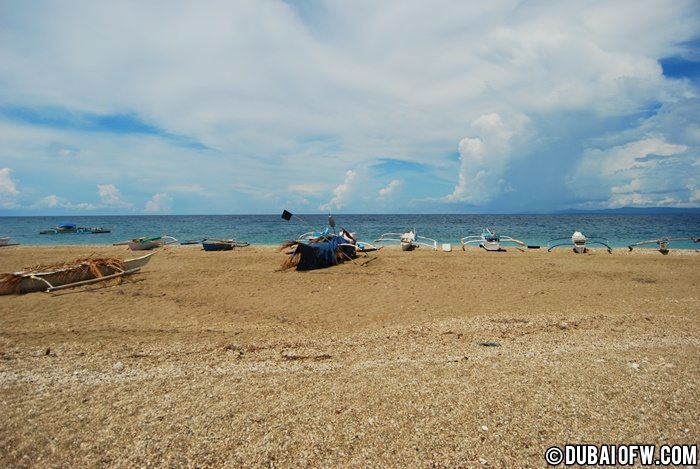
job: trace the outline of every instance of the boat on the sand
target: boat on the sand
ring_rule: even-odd
[[[138,272],[141,268],[147,264],[154,253],[150,253],[140,257],[124,260],[112,258],[94,258],[80,259],[69,263],[44,266],[31,267],[19,272],[0,274],[0,295],[13,294],[20,294],[41,291],[49,292],[62,289],[103,281],[128,275]]]

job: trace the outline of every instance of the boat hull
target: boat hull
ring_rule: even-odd
[[[108,266],[95,267],[101,275],[96,275],[92,268],[85,262],[69,267],[58,269],[53,271],[33,273],[23,272],[0,274],[0,295],[27,293],[41,291],[49,291],[81,282],[88,283],[93,280],[98,281],[103,278],[108,278],[135,273],[148,263],[154,252],[138,258],[124,260],[124,270]]]
[[[128,244],[129,248],[133,251],[151,250],[163,245],[156,241],[147,241],[143,242],[137,241],[135,242],[129,242]]]
[[[234,246],[232,243],[219,242],[211,243],[203,242],[202,244],[204,251],[228,251],[233,250]]]
[[[480,243],[481,247],[487,251],[501,251],[501,243],[498,241],[482,241],[484,242]]]

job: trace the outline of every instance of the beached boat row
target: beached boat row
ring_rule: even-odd
[[[88,258],[55,265],[37,266],[13,273],[0,274],[0,295],[44,291],[48,292],[123,277],[137,272],[148,263],[153,253],[124,261],[112,258]],[[334,217],[328,216],[328,227],[321,231],[314,230],[301,234],[297,239],[284,242],[281,247],[288,250],[286,260],[282,264],[282,269],[310,270],[328,267],[347,261],[354,261],[358,254],[378,251],[381,247],[371,243],[358,240],[356,234],[342,227],[337,231]],[[484,228],[481,234],[464,237],[459,240],[463,249],[471,245],[477,245],[487,251],[504,251],[503,244],[512,244],[519,250],[540,248],[509,236],[503,236],[488,228]],[[417,235],[415,227],[403,233],[392,232],[381,235],[374,243],[398,242],[404,252],[423,246],[438,250],[436,239]],[[547,251],[570,245],[575,253],[586,253],[589,245],[600,245],[612,252],[608,240],[600,237],[587,237],[578,230],[569,238],[554,238],[547,243]],[[136,251],[149,250],[176,243],[176,238],[166,235],[151,237],[142,237],[114,244],[125,245]],[[201,244],[206,251],[228,251],[238,247],[249,246],[247,242],[230,239],[206,239],[185,241],[180,244]],[[657,245],[660,252],[667,254],[671,241],[690,241],[700,244],[700,237],[682,237],[676,238],[664,237],[654,240],[641,241],[628,246],[630,252],[634,247],[653,244]],[[0,237],[0,246],[17,245],[8,237]],[[285,210],[282,217],[288,221],[293,217],[300,219]],[[450,251],[450,244],[443,244],[443,250]],[[363,262],[364,265],[375,258]]]
[[[381,249],[370,243],[357,241],[355,233],[342,228],[337,232],[334,218],[329,215],[328,226],[322,231],[313,231],[304,233],[295,240],[283,242],[282,249],[292,248],[286,253],[290,256],[283,263],[283,269],[294,267],[298,270],[308,270],[326,267],[349,260],[353,260],[357,253],[367,252]],[[484,228],[480,234],[467,236],[460,239],[463,251],[469,245],[477,245],[487,251],[496,252],[505,251],[504,244],[514,245],[518,250],[531,249],[541,249],[540,245],[531,245],[510,236],[499,235],[492,229]],[[598,245],[607,249],[608,253],[613,253],[610,243],[606,238],[593,236],[589,237],[576,230],[571,237],[555,238],[548,241],[546,246],[548,252],[560,247],[570,246],[575,253],[587,253],[590,245]],[[390,232],[382,234],[374,243],[396,242],[401,246],[402,251],[411,251],[421,246],[425,246],[435,250],[439,249],[436,239],[418,235],[416,229],[412,228],[405,232]],[[636,246],[655,243],[659,246],[659,251],[666,255],[670,241],[685,241],[700,242],[700,237],[670,238],[665,237],[656,240],[642,241],[629,246],[630,251]],[[305,221],[285,209],[281,217],[289,222],[294,217],[306,225]],[[443,251],[451,251],[451,243],[442,244]]]

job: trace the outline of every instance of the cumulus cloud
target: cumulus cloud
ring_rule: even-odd
[[[355,180],[357,173],[352,170],[347,170],[344,181],[333,190],[333,196],[329,202],[320,206],[320,210],[327,211],[343,208],[347,203],[353,189],[353,183]]]
[[[288,186],[289,191],[307,196],[314,196],[319,195],[326,189],[326,185],[321,183],[308,183],[304,184],[293,184]]]
[[[460,165],[458,181],[452,193],[444,199],[449,202],[464,202],[476,205],[482,204],[491,200],[503,191],[505,182],[503,175],[507,167],[509,160],[517,155],[511,151],[511,142],[514,136],[523,132],[528,120],[526,116],[514,114],[507,124],[498,113],[490,113],[481,116],[472,123],[471,127],[478,135],[464,138],[459,142]]]
[[[150,198],[146,203],[144,211],[150,213],[165,212],[169,212],[171,209],[173,198],[169,195],[165,193],[157,193]]]
[[[5,196],[15,196],[19,194],[19,191],[17,190],[15,182],[13,181],[10,175],[11,171],[9,168],[0,168],[0,195]]]
[[[316,205],[335,177],[341,160],[344,168],[364,168],[381,156],[417,163],[441,180],[426,195],[436,199],[487,206],[507,186],[517,190],[537,175],[534,169],[517,172],[512,169],[522,158],[567,159],[567,166],[577,167],[587,141],[604,135],[611,123],[616,134],[636,125],[642,113],[685,107],[683,113],[668,114],[666,124],[656,123],[654,133],[641,130],[625,141],[637,141],[652,137],[694,149],[700,144],[697,122],[697,81],[665,77],[659,59],[684,55],[697,34],[700,14],[695,1],[647,0],[643,5],[621,0],[592,0],[583,7],[575,2],[468,2],[406,0],[402,2],[317,2],[213,2],[205,8],[182,0],[170,2],[166,16],[160,3],[128,1],[118,2],[39,2],[9,2],[3,9],[0,48],[1,75],[0,160],[23,176],[21,193],[61,193],[66,184],[84,192],[71,198],[94,197],[94,180],[134,181],[122,189],[132,197],[148,198],[154,193],[185,194],[172,202],[174,212],[185,202],[189,210],[276,212],[279,199],[269,195],[289,190]],[[399,176],[366,172],[367,189]],[[524,137],[517,121],[526,115],[538,141]],[[60,116],[93,116],[92,127],[76,121],[67,127]],[[568,198],[563,182],[551,198]],[[198,186],[217,196],[198,200]],[[375,200],[357,198],[366,211]],[[251,184],[260,196],[249,190],[228,190]],[[549,154],[531,149],[549,143]],[[454,147],[459,147],[460,161],[455,162]],[[41,112],[53,108],[50,120]],[[621,142],[596,148],[605,151]],[[615,180],[607,189],[627,182]]]
[[[121,207],[125,208],[131,206],[131,204],[123,200],[122,195],[119,189],[113,184],[106,184],[102,185],[98,185],[98,195],[102,203],[108,206],[113,207]]]
[[[95,205],[86,202],[76,203],[71,203],[68,199],[52,194],[37,201],[31,205],[31,208],[47,208],[54,209],[56,208],[82,210],[92,210],[96,208]]]
[[[688,154],[689,146],[667,142],[662,137],[649,137],[602,149],[594,148],[586,150],[569,184],[574,193],[582,199],[598,198],[604,201],[601,205],[611,208],[627,206],[667,206],[671,205],[683,206],[692,201],[691,188],[698,177],[700,172],[692,167],[692,155]]]
[[[11,172],[9,168],[0,168],[0,207],[9,208],[15,207],[16,203],[15,199],[19,194],[17,187],[10,174]]]
[[[400,180],[395,179],[391,180],[387,186],[382,188],[378,192],[378,196],[382,199],[387,198],[394,194],[402,185]]]
[[[196,184],[180,184],[168,186],[167,188],[169,192],[184,193],[200,193],[204,191],[204,188],[200,184]]]

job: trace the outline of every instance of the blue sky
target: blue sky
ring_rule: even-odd
[[[284,208],[299,213],[500,213],[625,207],[700,207],[700,4],[696,1],[494,1],[490,2],[360,1],[228,1],[175,2],[5,1],[0,8],[0,215],[87,214],[221,214],[278,213]]]

